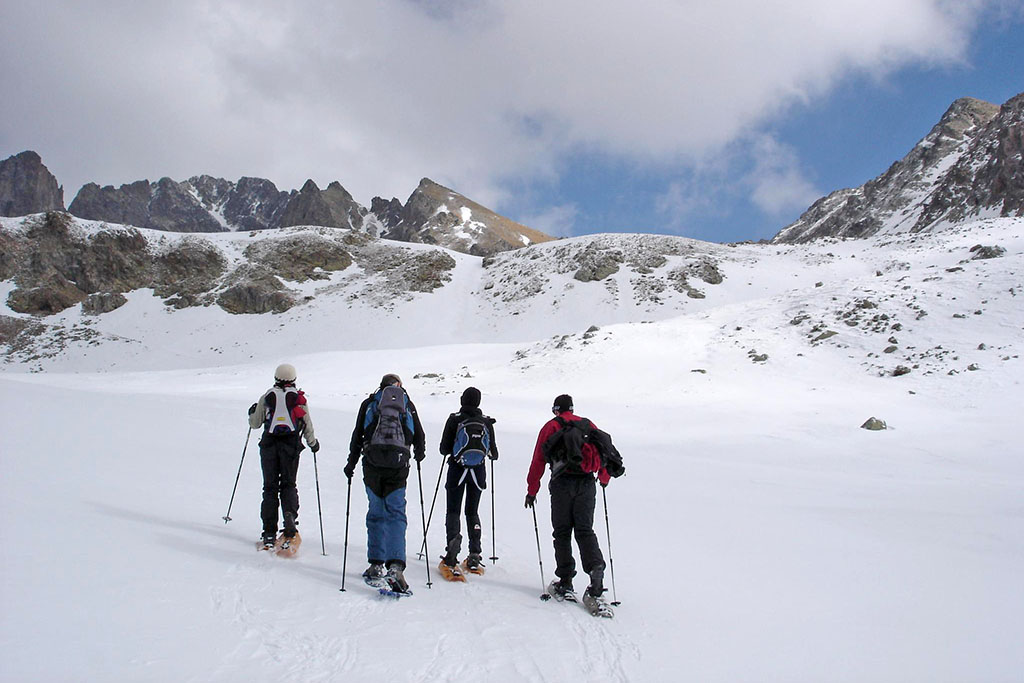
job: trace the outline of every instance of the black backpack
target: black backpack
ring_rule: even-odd
[[[574,473],[594,473],[602,467],[613,477],[623,476],[625,470],[620,454],[613,444],[609,434],[593,426],[589,419],[567,420],[558,415],[555,419],[561,427],[542,444],[542,449],[545,459],[551,466],[552,476],[556,476],[564,470]],[[598,453],[599,463],[585,462],[583,447],[587,442],[591,444]]]

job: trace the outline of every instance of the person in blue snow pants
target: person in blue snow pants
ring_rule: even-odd
[[[384,578],[395,589],[408,590],[403,574],[406,564],[406,490],[411,458],[419,462],[425,457],[425,437],[416,408],[401,385],[401,379],[393,373],[383,376],[379,389],[361,403],[351,440],[348,462],[344,470],[346,476],[351,482],[357,462],[362,458],[363,480],[368,499],[368,509],[366,519],[368,569],[362,574],[368,583]],[[389,416],[384,404],[390,397],[397,400],[399,413],[397,431],[389,431],[390,444],[385,448],[375,443],[381,422]]]

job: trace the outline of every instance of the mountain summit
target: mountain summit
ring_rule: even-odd
[[[1024,126],[1024,94],[1018,94],[1001,107],[972,98],[962,98],[955,101],[928,134],[902,159],[894,163],[885,173],[857,188],[838,190],[817,201],[796,221],[779,232],[772,241],[776,243],[803,243],[822,237],[861,238],[880,233],[922,232],[975,217],[1024,215],[1024,164],[1021,159],[1022,133]]]
[[[380,226],[380,236],[400,241],[439,245],[464,253],[485,256],[538,243],[552,241],[552,237],[506,218],[452,190],[424,177],[403,207],[397,198],[388,203],[376,197],[373,204],[380,212],[377,216]]]

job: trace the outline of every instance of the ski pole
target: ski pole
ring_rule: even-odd
[[[236,492],[242,466],[251,434],[252,430],[249,428],[243,449],[241,458],[237,474],[226,515],[223,518],[226,524],[231,521],[230,512]]]
[[[492,512],[491,516],[492,526],[492,555],[489,559],[492,561],[492,565],[499,559],[496,555],[495,526],[495,496],[494,463],[494,459],[491,459],[490,464],[491,476],[491,480],[490,484],[491,488],[491,502]]]
[[[445,466],[447,463],[447,458],[442,456],[441,470],[440,470],[431,506],[429,515],[426,522],[426,528],[428,531],[430,525],[441,481]],[[418,559],[423,559],[424,557],[426,547],[425,538],[418,555]]]
[[[551,597],[547,591],[544,582],[544,577],[539,536],[539,531],[538,527],[535,506],[530,506],[533,513],[533,517],[538,554],[538,558],[542,583],[543,592],[539,598],[543,601],[548,601]]]
[[[343,555],[343,568],[341,586],[340,591],[344,592],[347,566],[347,554],[349,531],[349,523],[351,492],[351,478],[348,478],[346,504],[346,512],[345,531]]]
[[[424,508],[424,503],[422,483],[422,479],[420,461],[417,459],[417,475],[419,487],[421,514],[421,521],[424,529],[423,542],[424,553],[427,554],[426,526],[426,520]],[[428,560],[425,564],[427,576],[427,585],[428,589],[432,587],[430,576],[430,563]]]
[[[318,507],[318,513],[320,528],[322,551],[322,555],[326,556],[324,535],[323,528],[322,513],[320,493],[318,478],[318,473],[316,452],[313,452],[314,466],[315,477]]]
[[[608,514],[606,491],[606,487],[602,485],[602,496],[603,500],[606,525],[606,534],[608,547],[609,563],[612,585],[613,598],[612,605],[617,606],[621,604],[617,599],[617,594],[615,586],[614,567],[610,538],[610,528]]]

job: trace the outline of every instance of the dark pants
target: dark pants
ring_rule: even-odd
[[[605,564],[596,534],[593,529],[596,500],[596,484],[592,475],[582,476],[562,475],[551,480],[549,486],[556,567],[555,574],[565,582],[570,582],[576,573],[572,549],[572,539],[574,535],[580,551],[583,570],[588,574],[596,569],[604,570]]]
[[[481,540],[481,526],[478,511],[482,490],[486,488],[486,467],[482,464],[467,468],[453,462],[449,467],[446,483],[447,504],[446,509],[446,548],[456,556],[461,549],[461,542],[452,543],[460,536],[461,527],[460,518],[463,496],[465,493],[465,513],[469,542],[469,552],[477,554],[482,553]]]
[[[290,517],[294,520],[298,515],[299,503],[296,482],[299,459],[300,446],[297,434],[281,439],[266,434],[260,441],[260,450],[263,479],[263,496],[261,508],[264,535],[276,535],[278,522],[278,509],[279,501],[286,520]],[[295,529],[285,529],[293,533]]]

